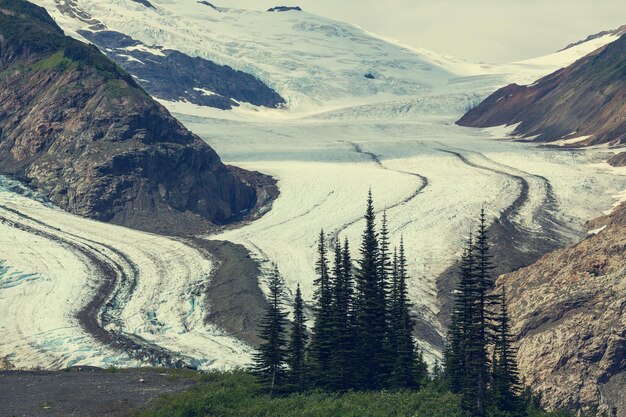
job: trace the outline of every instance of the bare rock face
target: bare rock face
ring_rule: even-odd
[[[550,253],[529,267],[500,277],[496,285],[506,287],[510,295],[510,311],[519,349],[518,358],[520,370],[527,383],[542,393],[545,405],[549,407],[562,407],[585,408],[598,405],[610,415],[626,417],[626,215],[626,204],[622,204],[612,215],[599,220],[593,226],[604,225],[604,229],[574,246]]]
[[[611,165],[615,167],[619,167],[626,166],[626,151],[615,154],[610,158],[609,158],[607,162]]]
[[[158,232],[194,232],[239,219],[256,204],[256,190],[237,173],[222,163],[218,155],[206,143],[186,129],[137,85],[129,75],[99,52],[96,48],[67,37],[43,9],[22,0],[0,0],[0,173],[12,175],[28,183],[56,204],[73,213],[100,220]]]
[[[568,67],[559,70],[541,79],[529,86],[509,85],[495,92],[457,121],[458,125],[473,127],[485,127],[518,124],[513,133],[522,136],[535,136],[534,140],[547,142],[562,139],[585,137],[574,145],[591,145],[603,143],[616,144],[626,144],[626,34],[615,41],[577,61]]]

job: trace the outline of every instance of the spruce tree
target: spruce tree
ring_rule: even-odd
[[[390,380],[392,386],[398,388],[408,388],[413,387],[419,382],[414,379],[416,371],[423,366],[423,358],[418,365],[418,358],[416,354],[412,333],[414,328],[414,322],[410,312],[410,303],[408,297],[408,290],[406,282],[407,276],[407,266],[404,248],[403,238],[400,244],[399,253],[397,259],[397,265],[393,268],[396,272],[396,285],[394,297],[392,301],[395,328],[393,330],[395,345],[395,352],[393,352],[394,364]]]
[[[344,333],[347,327],[348,312],[344,294],[345,290],[345,276],[343,272],[343,263],[341,246],[337,238],[334,249],[333,276],[333,281],[331,309],[331,333],[333,349],[331,367],[330,371],[327,375],[329,386],[332,390],[341,391],[345,389],[344,382],[347,378],[347,360],[344,342]]]
[[[420,389],[423,383],[428,382],[430,375],[429,376],[428,366],[424,359],[423,350],[419,344],[415,346],[415,360],[413,366],[413,384],[412,388],[416,389]]]
[[[477,417],[484,417],[487,412],[488,388],[491,376],[488,352],[490,341],[490,329],[493,317],[491,310],[492,300],[488,293],[492,285],[491,272],[493,268],[484,209],[480,213],[478,232],[475,241],[471,236],[461,258],[460,279],[455,294],[454,304],[445,355],[446,374],[451,390],[462,395],[462,406],[466,414]]]
[[[390,311],[391,299],[391,292],[393,268],[391,258],[389,239],[389,235],[386,210],[382,217],[380,233],[378,239],[378,294],[377,309],[380,313],[380,317],[378,325],[384,329],[384,337],[382,345],[383,350],[381,356],[383,359],[379,365],[380,379],[388,379],[393,371],[395,364],[392,345],[393,333],[392,324],[393,318]]]
[[[471,365],[475,367],[476,377],[476,412],[478,417],[485,415],[486,411],[487,387],[489,380],[489,369],[488,350],[489,338],[488,329],[491,318],[489,309],[490,303],[488,292],[494,284],[491,275],[493,267],[488,238],[486,219],[484,208],[481,208],[479,219],[479,224],[475,243],[476,273],[475,289],[477,306],[476,310],[478,315],[474,324],[473,347],[472,351],[473,357]]]
[[[466,364],[469,339],[471,337],[470,330],[476,315],[474,301],[475,297],[474,268],[473,240],[471,232],[460,260],[459,277],[459,282],[453,293],[454,298],[451,318],[444,356],[444,363],[446,379],[452,392],[459,394],[463,393],[468,378]]]
[[[315,300],[315,319],[312,332],[310,351],[311,367],[311,376],[313,380],[319,387],[328,388],[328,375],[331,369],[332,357],[334,346],[332,323],[332,286],[328,264],[324,231],[320,232],[318,247],[318,259],[316,263],[316,272],[317,276],[314,283],[316,287],[314,296]]]
[[[378,242],[375,224],[375,214],[371,190],[368,195],[365,219],[365,228],[363,232],[360,253],[361,257],[358,262],[358,267],[355,278],[356,284],[355,313],[355,328],[357,339],[357,354],[355,360],[358,367],[354,375],[357,386],[363,389],[376,389],[382,387],[384,382],[382,378],[381,363],[385,363],[384,350],[384,341],[386,334],[385,319],[380,308],[380,292],[378,246]]]
[[[433,381],[438,381],[442,379],[444,375],[444,370],[441,365],[441,362],[437,359],[436,358],[432,368],[431,376]]]
[[[516,352],[512,345],[512,337],[510,327],[510,319],[508,313],[506,301],[506,292],[503,286],[502,291],[498,297],[499,303],[499,311],[495,320],[494,332],[493,349],[494,357],[492,367],[492,377],[491,396],[493,405],[497,410],[508,413],[512,416],[523,416],[525,412],[525,407],[521,398],[522,389],[516,359]]]
[[[305,391],[306,385],[305,349],[308,338],[303,309],[303,302],[300,287],[298,283],[294,303],[294,319],[288,351],[288,362],[290,369],[290,382],[295,389],[300,392]]]
[[[257,351],[254,356],[254,364],[253,371],[260,379],[262,383],[270,388],[270,394],[285,382],[286,362],[286,340],[285,329],[287,316],[281,301],[284,291],[280,276],[277,268],[275,265],[269,284],[269,295],[268,306],[264,316],[261,322],[259,337],[262,341],[259,346]]]
[[[391,355],[395,357],[397,350],[397,329],[400,327],[401,315],[398,309],[399,305],[398,300],[398,258],[397,247],[394,247],[394,251],[392,264],[391,281],[389,308],[389,314],[390,326],[392,330],[389,336],[389,344]]]
[[[344,289],[343,290],[343,308],[346,314],[344,324],[345,330],[342,334],[343,345],[345,354],[345,369],[346,369],[343,387],[347,389],[352,388],[358,388],[357,382],[353,376],[358,372],[359,368],[357,360],[358,358],[358,340],[356,329],[355,293],[352,266],[352,260],[350,252],[349,243],[346,237],[342,250],[342,268]]]

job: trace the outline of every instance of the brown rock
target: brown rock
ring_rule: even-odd
[[[495,92],[456,122],[461,126],[483,127],[518,124],[513,133],[522,136],[536,136],[535,141],[552,141],[561,139],[588,136],[588,138],[571,146],[591,145],[602,143],[621,144],[626,143],[626,85],[624,81],[626,72],[626,33],[617,40],[601,48],[582,58],[571,65],[542,78],[529,86],[509,85]]]
[[[520,370],[527,383],[534,389],[543,393],[543,401],[547,407],[570,407],[583,408],[598,405],[604,410],[615,410],[620,417],[626,416],[626,400],[620,393],[626,390],[626,222],[619,222],[609,216],[605,221],[607,227],[596,235],[591,236],[576,245],[550,253],[529,267],[500,277],[497,283],[499,287],[505,285],[510,295],[510,311],[519,350],[518,357]],[[624,204],[614,212],[618,217],[626,208]]]
[[[195,232],[242,218],[256,203],[256,190],[242,176],[223,164],[217,154],[206,143],[186,129],[138,86],[130,76],[94,48],[66,36],[43,9],[23,1],[0,0],[0,152],[0,173],[9,174],[27,182],[54,203],[73,213],[99,220],[165,233]]]
[[[614,155],[607,160],[607,162],[611,165],[615,167],[621,167],[626,166],[626,150],[625,152],[621,152]]]

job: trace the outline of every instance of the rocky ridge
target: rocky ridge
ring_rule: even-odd
[[[244,103],[271,108],[277,108],[285,105],[285,100],[277,93],[257,78],[244,72],[235,70],[228,66],[216,64],[203,58],[190,56],[175,50],[166,49],[159,46],[148,46],[124,34],[108,30],[93,31],[79,30],[79,34],[105,51],[106,55],[131,74],[140,86],[146,90],[151,96],[168,101],[187,101],[197,105],[229,110]]]
[[[82,216],[146,230],[175,234],[205,231],[217,224],[223,224],[244,218],[257,204],[257,191],[252,183],[264,181],[259,174],[247,173],[245,181],[240,173],[224,165],[213,149],[185,128],[139,86],[129,74],[102,55],[95,46],[90,46],[66,36],[44,9],[22,0],[0,0],[0,172],[24,181],[61,208]]]
[[[459,125],[473,127],[488,127],[504,125],[516,125],[512,135],[528,137],[537,142],[547,142],[563,140],[560,144],[566,146],[577,146],[603,144],[617,145],[626,143],[626,35],[622,35],[619,39],[597,50],[567,67],[559,70],[527,86],[512,84],[502,88],[495,92],[457,121]]]

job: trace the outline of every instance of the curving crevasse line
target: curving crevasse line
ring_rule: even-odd
[[[132,359],[155,366],[183,367],[192,366],[193,360],[181,354],[176,354],[146,341],[142,337],[104,328],[109,324],[120,325],[116,318],[118,309],[125,304],[123,300],[131,297],[139,275],[139,270],[129,257],[113,247],[65,232],[4,205],[0,205],[0,221],[31,234],[50,240],[81,254],[97,269],[100,283],[92,298],[76,315],[82,327],[99,342],[121,352],[125,353]],[[6,213],[11,213],[13,219],[7,218]]]
[[[415,189],[413,193],[399,201],[383,209],[377,210],[375,214],[379,214],[387,210],[391,210],[406,204],[410,202],[419,196],[429,184],[428,178],[419,174],[402,170],[397,170],[391,169],[385,166],[377,155],[371,152],[364,150],[360,144],[348,141],[343,141],[352,147],[353,151],[359,154],[367,156],[371,161],[384,170],[395,172],[418,178],[420,181],[420,185]],[[362,220],[363,216],[359,216],[342,225],[329,234],[329,245],[332,247],[335,243],[342,232]]]

